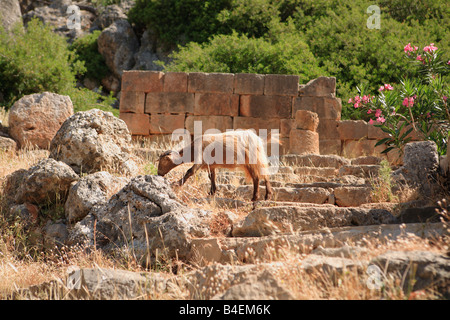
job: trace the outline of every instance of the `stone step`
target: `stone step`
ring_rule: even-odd
[[[377,177],[379,173],[379,171],[381,167],[380,165],[345,165],[340,168],[338,172],[339,176],[344,176],[349,175],[366,178]]]
[[[295,168],[294,172],[299,175],[306,176],[312,176],[331,177],[336,176],[339,174],[339,170],[337,168],[333,167],[309,167],[303,166],[305,167],[299,167]]]
[[[289,184],[288,186],[272,187],[273,191],[273,201],[311,203],[320,204],[335,204],[341,207],[356,207],[371,202],[371,186],[367,185],[344,185],[339,183],[318,182],[307,184]],[[229,198],[239,198],[247,201],[252,198],[253,192],[253,185],[242,185],[238,186],[227,184],[217,185],[219,193],[223,196]],[[264,199],[266,191],[265,186],[260,186],[259,195],[260,199]]]
[[[352,163],[349,159],[335,155],[320,155],[312,154],[304,155],[288,154],[280,156],[280,161],[285,165],[291,166],[310,167],[328,167],[339,168],[345,165],[349,165]]]
[[[191,255],[201,256],[205,262],[234,263],[238,261],[246,263],[250,263],[257,260],[264,261],[271,258],[267,253],[279,250],[281,248],[298,253],[309,253],[314,249],[320,246],[324,248],[333,248],[340,247],[345,244],[350,244],[363,245],[368,241],[376,241],[384,243],[412,235],[422,238],[430,238],[439,237],[448,233],[444,225],[440,222],[438,223],[426,223],[396,224],[342,227],[334,228],[325,228],[321,230],[313,230],[297,232],[289,234],[280,234],[261,237],[204,238],[193,239],[191,243]]]
[[[330,206],[278,206],[274,207],[266,207],[258,208],[250,212],[243,220],[236,223],[233,227],[232,235],[236,237],[257,237],[301,231],[314,230],[319,230],[326,227],[330,228],[350,226],[360,226],[386,224],[396,223],[396,219],[389,211],[384,209],[358,208],[353,207],[345,208]]]

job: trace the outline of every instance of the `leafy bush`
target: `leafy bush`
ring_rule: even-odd
[[[400,155],[405,144],[412,140],[411,134],[415,132],[422,139],[436,142],[439,154],[445,154],[447,150],[448,137],[450,124],[450,108],[447,101],[450,94],[450,88],[448,82],[442,77],[450,72],[450,60],[443,60],[443,51],[439,49],[432,43],[422,49],[409,43],[403,49],[405,60],[416,64],[417,77],[403,77],[398,85],[385,84],[380,86],[378,95],[372,96],[363,92],[348,101],[355,109],[363,110],[370,118],[369,122],[388,134],[388,137],[380,140],[376,145],[387,145],[383,154],[398,148]]]
[[[75,56],[73,52],[68,50],[66,42],[62,37],[56,36],[48,26],[43,25],[39,20],[36,19],[29,22],[26,32],[17,27],[11,36],[2,30],[0,30],[0,89],[6,102],[6,106],[9,107],[18,99],[24,95],[45,91],[57,92],[63,92],[75,86],[75,75],[85,72],[85,68],[81,62],[75,60]]]
[[[313,55],[309,50],[307,45],[299,35],[294,33],[281,34],[274,40],[259,38],[249,38],[244,35],[239,35],[235,32],[231,35],[218,35],[212,38],[210,42],[201,44],[191,42],[186,47],[182,47],[171,55],[172,61],[165,67],[165,71],[179,71],[192,72],[196,71],[211,72],[278,74],[294,74],[299,75],[302,82],[320,76],[322,73]]]
[[[160,39],[169,44],[186,43],[191,41],[200,42],[207,41],[209,37],[217,33],[221,26],[220,22],[217,19],[217,15],[224,9],[230,6],[230,0],[216,0],[212,1],[196,0],[137,0],[133,8],[129,11],[128,16],[129,20],[139,28],[148,28],[155,31]]]
[[[77,38],[69,48],[77,54],[77,61],[83,62],[86,68],[86,72],[82,75],[84,77],[100,81],[106,76],[110,73],[105,61],[104,57],[98,52],[98,47],[97,40],[101,32],[100,30],[97,30],[92,33],[80,38]]]
[[[111,106],[115,99],[111,95],[107,97],[103,96],[99,93],[76,87],[76,77],[86,73],[84,62],[78,58],[74,52],[70,50],[65,39],[55,34],[51,29],[35,18],[29,22],[26,30],[17,27],[11,36],[0,29],[0,90],[3,96],[4,104],[8,110],[18,99],[25,95],[47,91],[70,96],[74,106],[74,111],[87,110],[95,107],[118,114]]]

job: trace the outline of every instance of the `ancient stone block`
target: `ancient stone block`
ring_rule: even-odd
[[[320,153],[321,155],[330,154],[340,155],[341,153],[341,148],[342,144],[341,140],[335,140],[337,139],[329,140],[322,140],[322,138],[319,142],[319,147]]]
[[[375,145],[377,142],[377,140],[369,140],[363,139],[361,140],[348,140],[343,142],[342,155],[348,158],[357,158],[357,157],[373,155],[375,154]]]
[[[389,137],[389,135],[381,130],[379,127],[376,127],[372,124],[368,124],[368,139],[381,139]]]
[[[128,129],[131,133],[133,135],[141,135],[145,136],[149,135],[150,126],[149,117],[147,114],[122,113],[120,113],[120,114],[120,119],[122,119],[127,125]]]
[[[187,92],[188,84],[188,74],[184,72],[166,72],[164,78],[164,92]]]
[[[295,120],[296,128],[306,130],[317,131],[318,126],[319,122],[319,118],[317,114],[313,112],[305,110],[298,110],[295,114]]]
[[[183,114],[178,115],[164,114],[152,114],[150,117],[150,134],[168,134],[172,133],[175,129],[184,129],[185,121],[185,115]]]
[[[163,91],[164,83],[164,73],[157,71],[138,71],[135,70],[131,71],[124,71],[122,77],[122,88],[121,86],[122,93],[126,91],[156,92],[160,92]]]
[[[248,95],[240,95],[240,109],[239,114],[242,116],[268,118],[290,118],[292,105],[292,98],[288,96],[284,96]]]
[[[194,72],[188,74],[188,92],[197,93],[197,92],[201,93],[205,92],[216,93],[233,93],[234,81],[234,74],[228,73],[210,73]]]
[[[339,121],[338,127],[337,129],[340,135],[340,140],[358,140],[362,138],[367,138],[368,134],[368,123],[363,120],[346,120],[342,121]]]
[[[157,92],[153,93],[148,93],[146,96],[145,113],[155,114],[156,113],[169,113],[190,114],[194,114],[194,94],[190,93],[182,92],[162,92],[158,93]]]
[[[300,86],[299,91],[299,96],[321,96],[334,98],[336,90],[336,77],[320,77],[310,81],[305,85]]]
[[[145,97],[145,93],[143,92],[129,91],[121,91],[120,102],[120,112],[126,113],[130,112],[140,114],[144,113]]]
[[[340,140],[340,136],[338,130],[337,131],[338,122],[337,120],[321,119],[320,119],[317,132],[318,132],[321,140]]]
[[[195,93],[194,106],[194,115],[212,115],[233,116],[237,116],[239,111],[238,101],[238,96],[230,93]]]
[[[338,120],[341,118],[341,114],[342,108],[341,99],[337,98],[324,97],[308,96],[302,96],[294,99],[293,112],[294,117],[297,110],[306,110],[311,111],[317,113],[320,119],[329,119]]]
[[[295,129],[296,127],[295,123],[295,119],[280,119],[280,135],[283,137],[289,137],[291,129]]]
[[[264,94],[264,75],[260,74],[255,74],[239,73],[235,74],[234,81],[234,93],[239,94],[249,94],[260,95]]]
[[[297,96],[298,94],[299,77],[294,75],[283,75],[269,74],[265,76],[264,91],[264,95],[280,95]]]
[[[233,127],[235,130],[238,129],[254,129],[258,135],[259,128],[260,129],[265,129],[269,130],[274,129],[280,130],[280,119],[275,118],[267,119],[262,118],[244,117],[234,117],[233,120]]]
[[[290,133],[290,152],[294,154],[319,154],[319,136],[317,132],[309,131],[311,130],[292,129]]]
[[[232,117],[228,116],[186,116],[185,127],[190,133],[194,135],[194,127],[196,121],[199,129],[201,124],[201,131],[202,135],[206,130],[211,129],[216,129],[222,132],[226,132],[227,129],[232,130],[233,128],[233,122]],[[195,132],[196,134],[201,132]]]

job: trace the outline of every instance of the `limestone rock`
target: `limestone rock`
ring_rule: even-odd
[[[20,172],[19,177],[21,181],[14,193],[15,195],[14,199],[15,203],[19,204],[28,202],[33,204],[40,205],[47,204],[45,203],[59,201],[64,203],[71,183],[79,179],[78,175],[66,164],[52,159],[43,159],[33,166],[28,170],[24,172]],[[13,182],[9,184],[17,186],[17,182]]]
[[[65,121],[53,139],[50,146],[50,157],[66,163],[73,168],[76,173],[91,173],[105,170],[127,175],[133,175],[138,171],[135,163],[131,158],[131,136],[124,121],[114,117],[112,113],[94,109],[84,112],[78,112]]]
[[[131,70],[135,63],[134,53],[135,54],[139,48],[139,42],[129,22],[123,19],[118,19],[105,29],[102,32],[98,38],[98,50],[103,56],[108,67],[116,76],[120,78],[124,70]]]
[[[385,276],[390,274],[401,279],[406,279],[403,283],[405,291],[411,290],[422,290],[432,286],[437,286],[439,292],[447,299],[450,297],[450,262],[449,258],[433,252],[425,251],[418,251],[389,251],[374,258],[370,263],[376,265],[382,270],[386,272]]]
[[[0,0],[0,21],[3,28],[9,33],[15,25],[18,24],[22,25],[22,20],[20,6],[18,0]]]
[[[154,255],[156,250],[169,256],[184,259],[190,251],[191,239],[195,237],[203,237],[209,235],[208,220],[209,213],[205,210],[191,209],[179,202],[166,180],[159,176],[136,176],[124,188],[114,195],[105,205],[95,206],[87,217],[75,225],[75,230],[89,237],[93,237],[93,221],[97,219],[96,226],[97,233],[96,243],[106,250],[119,248],[126,246],[133,248],[133,252],[140,258],[152,259],[148,254]],[[71,234],[72,239],[81,237]]]
[[[112,195],[119,191],[128,181],[126,178],[116,177],[105,171],[100,171],[81,178],[81,179],[71,186],[65,205],[65,216],[70,221],[79,221],[87,215],[94,205],[106,203]]]
[[[63,122],[73,114],[73,106],[70,97],[48,92],[43,93],[28,95],[21,98],[14,104],[10,111],[9,117],[10,135],[22,148],[28,145],[35,146],[44,149],[48,149],[50,143],[54,136],[61,126]]]

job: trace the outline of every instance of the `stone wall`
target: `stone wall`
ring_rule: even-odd
[[[336,154],[351,157],[356,157],[364,155],[378,155],[384,148],[375,146],[378,138],[383,137],[382,131],[364,121],[341,121],[341,99],[335,97],[336,79],[332,77],[320,77],[309,82],[305,85],[298,85],[299,77],[294,75],[255,74],[159,72],[153,71],[124,71],[122,78],[122,88],[120,102],[120,118],[125,121],[132,135],[149,137],[155,139],[169,135],[176,129],[184,128],[194,133],[194,121],[202,121],[203,132],[208,129],[214,128],[223,132],[229,129],[256,129],[278,129],[280,133],[281,154],[292,153],[300,154],[305,153]],[[312,117],[311,113],[318,114],[318,122]],[[302,110],[310,112],[296,112]]]

